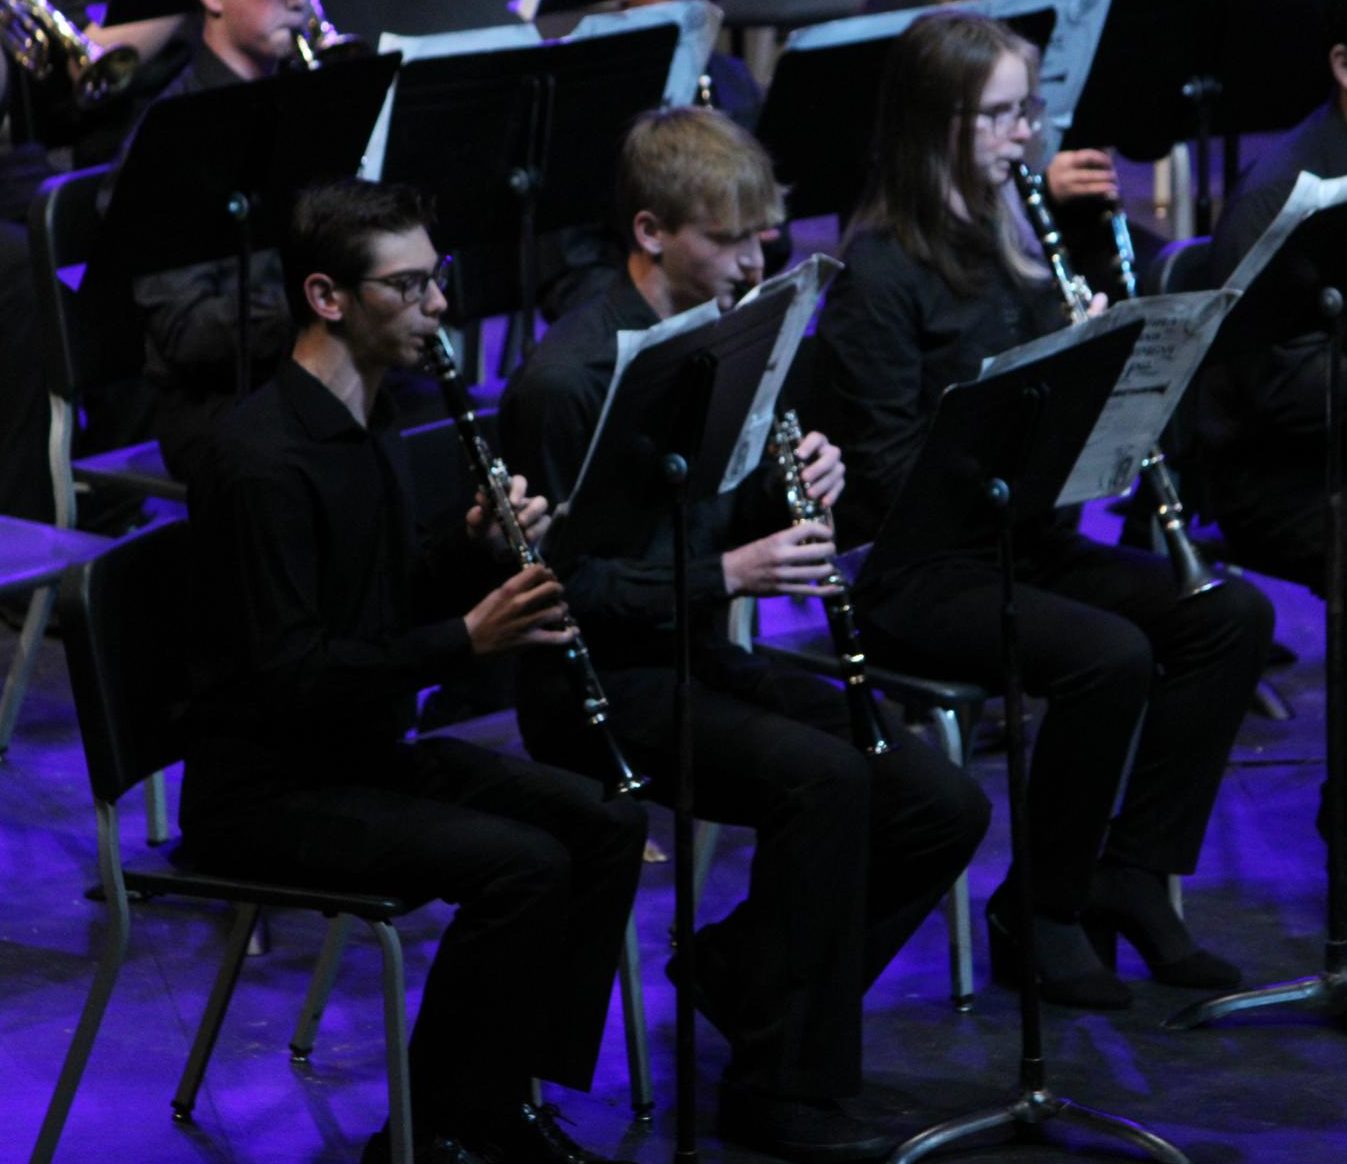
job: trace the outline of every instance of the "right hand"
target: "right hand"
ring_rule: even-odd
[[[1076,198],[1099,197],[1114,199],[1118,197],[1118,177],[1111,157],[1107,152],[1096,149],[1061,151],[1052,158],[1045,171],[1047,186],[1054,200],[1060,204]]]
[[[490,592],[463,617],[473,650],[476,655],[495,654],[533,645],[564,645],[574,637],[574,627],[565,629],[557,627],[566,612],[561,585],[545,566],[531,565],[512,576],[503,584]]]
[[[731,595],[748,594],[761,596],[784,595],[828,595],[836,590],[819,584],[832,572],[832,560],[836,551],[831,528],[820,522],[802,522],[727,552],[721,557],[727,592]]]

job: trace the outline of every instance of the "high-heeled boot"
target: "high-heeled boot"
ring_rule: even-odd
[[[1100,962],[1081,926],[1036,914],[1032,919],[1040,994],[1044,1000],[1062,1005],[1091,1009],[1123,1009],[1130,1005],[1133,992]],[[1009,892],[1003,885],[988,901],[986,912],[993,978],[998,982],[1015,988],[1021,985],[1022,947]]]
[[[1198,946],[1169,900],[1165,874],[1105,859],[1098,866],[1092,882],[1090,902],[1081,920],[1101,960],[1110,967],[1116,966],[1116,941],[1119,934],[1128,940],[1143,958],[1154,980],[1170,985],[1208,989],[1227,989],[1239,984],[1242,974],[1235,965]]]

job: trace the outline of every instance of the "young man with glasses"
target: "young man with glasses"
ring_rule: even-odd
[[[409,1050],[416,1159],[421,1164],[605,1164],[559,1130],[552,1109],[529,1103],[530,1076],[585,1089],[594,1069],[622,935],[635,891],[645,833],[644,812],[628,796],[605,801],[598,782],[445,738],[405,742],[417,690],[484,657],[528,646],[561,644],[561,587],[541,566],[505,577],[500,529],[476,506],[454,528],[415,532],[409,468],[383,375],[419,362],[445,308],[426,201],[413,190],[348,180],[302,193],[285,254],[287,294],[299,326],[293,353],[274,378],[219,419],[209,451],[196,469],[190,496],[197,622],[192,719],[181,806],[183,839],[202,866],[213,871],[458,903],[427,979]],[[512,492],[521,526],[533,537],[545,530],[547,505],[515,477]],[[363,1164],[389,1159],[386,1130],[363,1151]]]

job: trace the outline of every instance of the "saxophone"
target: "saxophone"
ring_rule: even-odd
[[[1161,448],[1156,444],[1143,458],[1139,472],[1157,501],[1157,516],[1182,597],[1187,599],[1222,585],[1222,580],[1207,565],[1186,533],[1186,516]],[[1064,304],[1068,319],[1074,324],[1086,320],[1092,294],[1085,280],[1072,269],[1069,254],[1045,198],[1042,175],[1033,173],[1022,161],[1012,166],[1012,176]],[[1135,278],[1132,272],[1130,235],[1120,208],[1113,209],[1109,223],[1119,247],[1120,277],[1129,297],[1136,293]]]
[[[823,584],[836,590],[822,599],[828,626],[839,662],[855,745],[870,755],[878,755],[891,750],[866,673],[866,658],[854,620],[854,613],[849,584],[835,564]],[[786,499],[793,525],[813,520],[832,526],[831,511],[820,502],[809,497],[801,475],[802,466],[794,451],[802,439],[801,425],[794,409],[781,413],[774,424],[771,441],[775,457],[784,479]]]
[[[500,527],[512,556],[519,569],[543,564],[542,558],[520,526],[510,496],[511,477],[503,461],[493,453],[478,428],[475,414],[447,338],[441,330],[427,343],[423,361],[426,371],[436,379],[488,508]],[[570,641],[564,648],[564,657],[589,727],[600,735],[612,765],[613,776],[606,782],[607,795],[632,794],[645,787],[647,780],[633,771],[612,732],[608,716],[609,705],[580,632],[571,614],[564,614],[559,627],[574,632]]]

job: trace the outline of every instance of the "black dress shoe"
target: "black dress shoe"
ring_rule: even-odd
[[[1113,972],[1101,963],[1081,927],[1036,915],[1033,920],[1039,993],[1044,1001],[1077,1008],[1105,1010],[1124,1009],[1132,1003],[1133,993]],[[1018,989],[1022,984],[1023,948],[1019,937],[1000,911],[1001,903],[994,894],[986,910],[991,965],[994,981]]]
[[[573,1141],[556,1123],[560,1111],[553,1105],[536,1106],[527,1102],[521,1102],[484,1116],[481,1123],[469,1134],[465,1132],[465,1139],[476,1149],[486,1152],[488,1159],[501,1161],[505,1164],[636,1164],[632,1161],[614,1160],[584,1148]]]
[[[734,1004],[732,986],[734,979],[731,969],[712,944],[702,936],[708,931],[702,930],[695,937],[695,979],[684,985],[683,960],[677,951],[665,965],[666,978],[676,987],[686,986],[691,992],[693,1005],[733,1047],[735,1042]]]
[[[1144,960],[1153,979],[1168,985],[1205,989],[1229,989],[1239,985],[1242,975],[1237,966],[1198,946],[1170,901],[1165,874],[1108,860],[1102,861],[1095,874],[1090,904],[1081,920],[1100,959],[1109,967],[1116,967],[1116,944],[1119,935],[1131,943]]]
[[[434,1137],[414,1143],[413,1148],[413,1164],[499,1164],[496,1158],[469,1150],[456,1140],[442,1137]],[[359,1164],[391,1164],[392,1159],[390,1138],[387,1127],[371,1137],[366,1144]]]
[[[725,1083],[721,1090],[718,1126],[722,1139],[784,1159],[804,1163],[876,1160],[890,1156],[900,1144],[900,1137],[849,1116],[835,1100],[806,1101],[764,1094]]]

